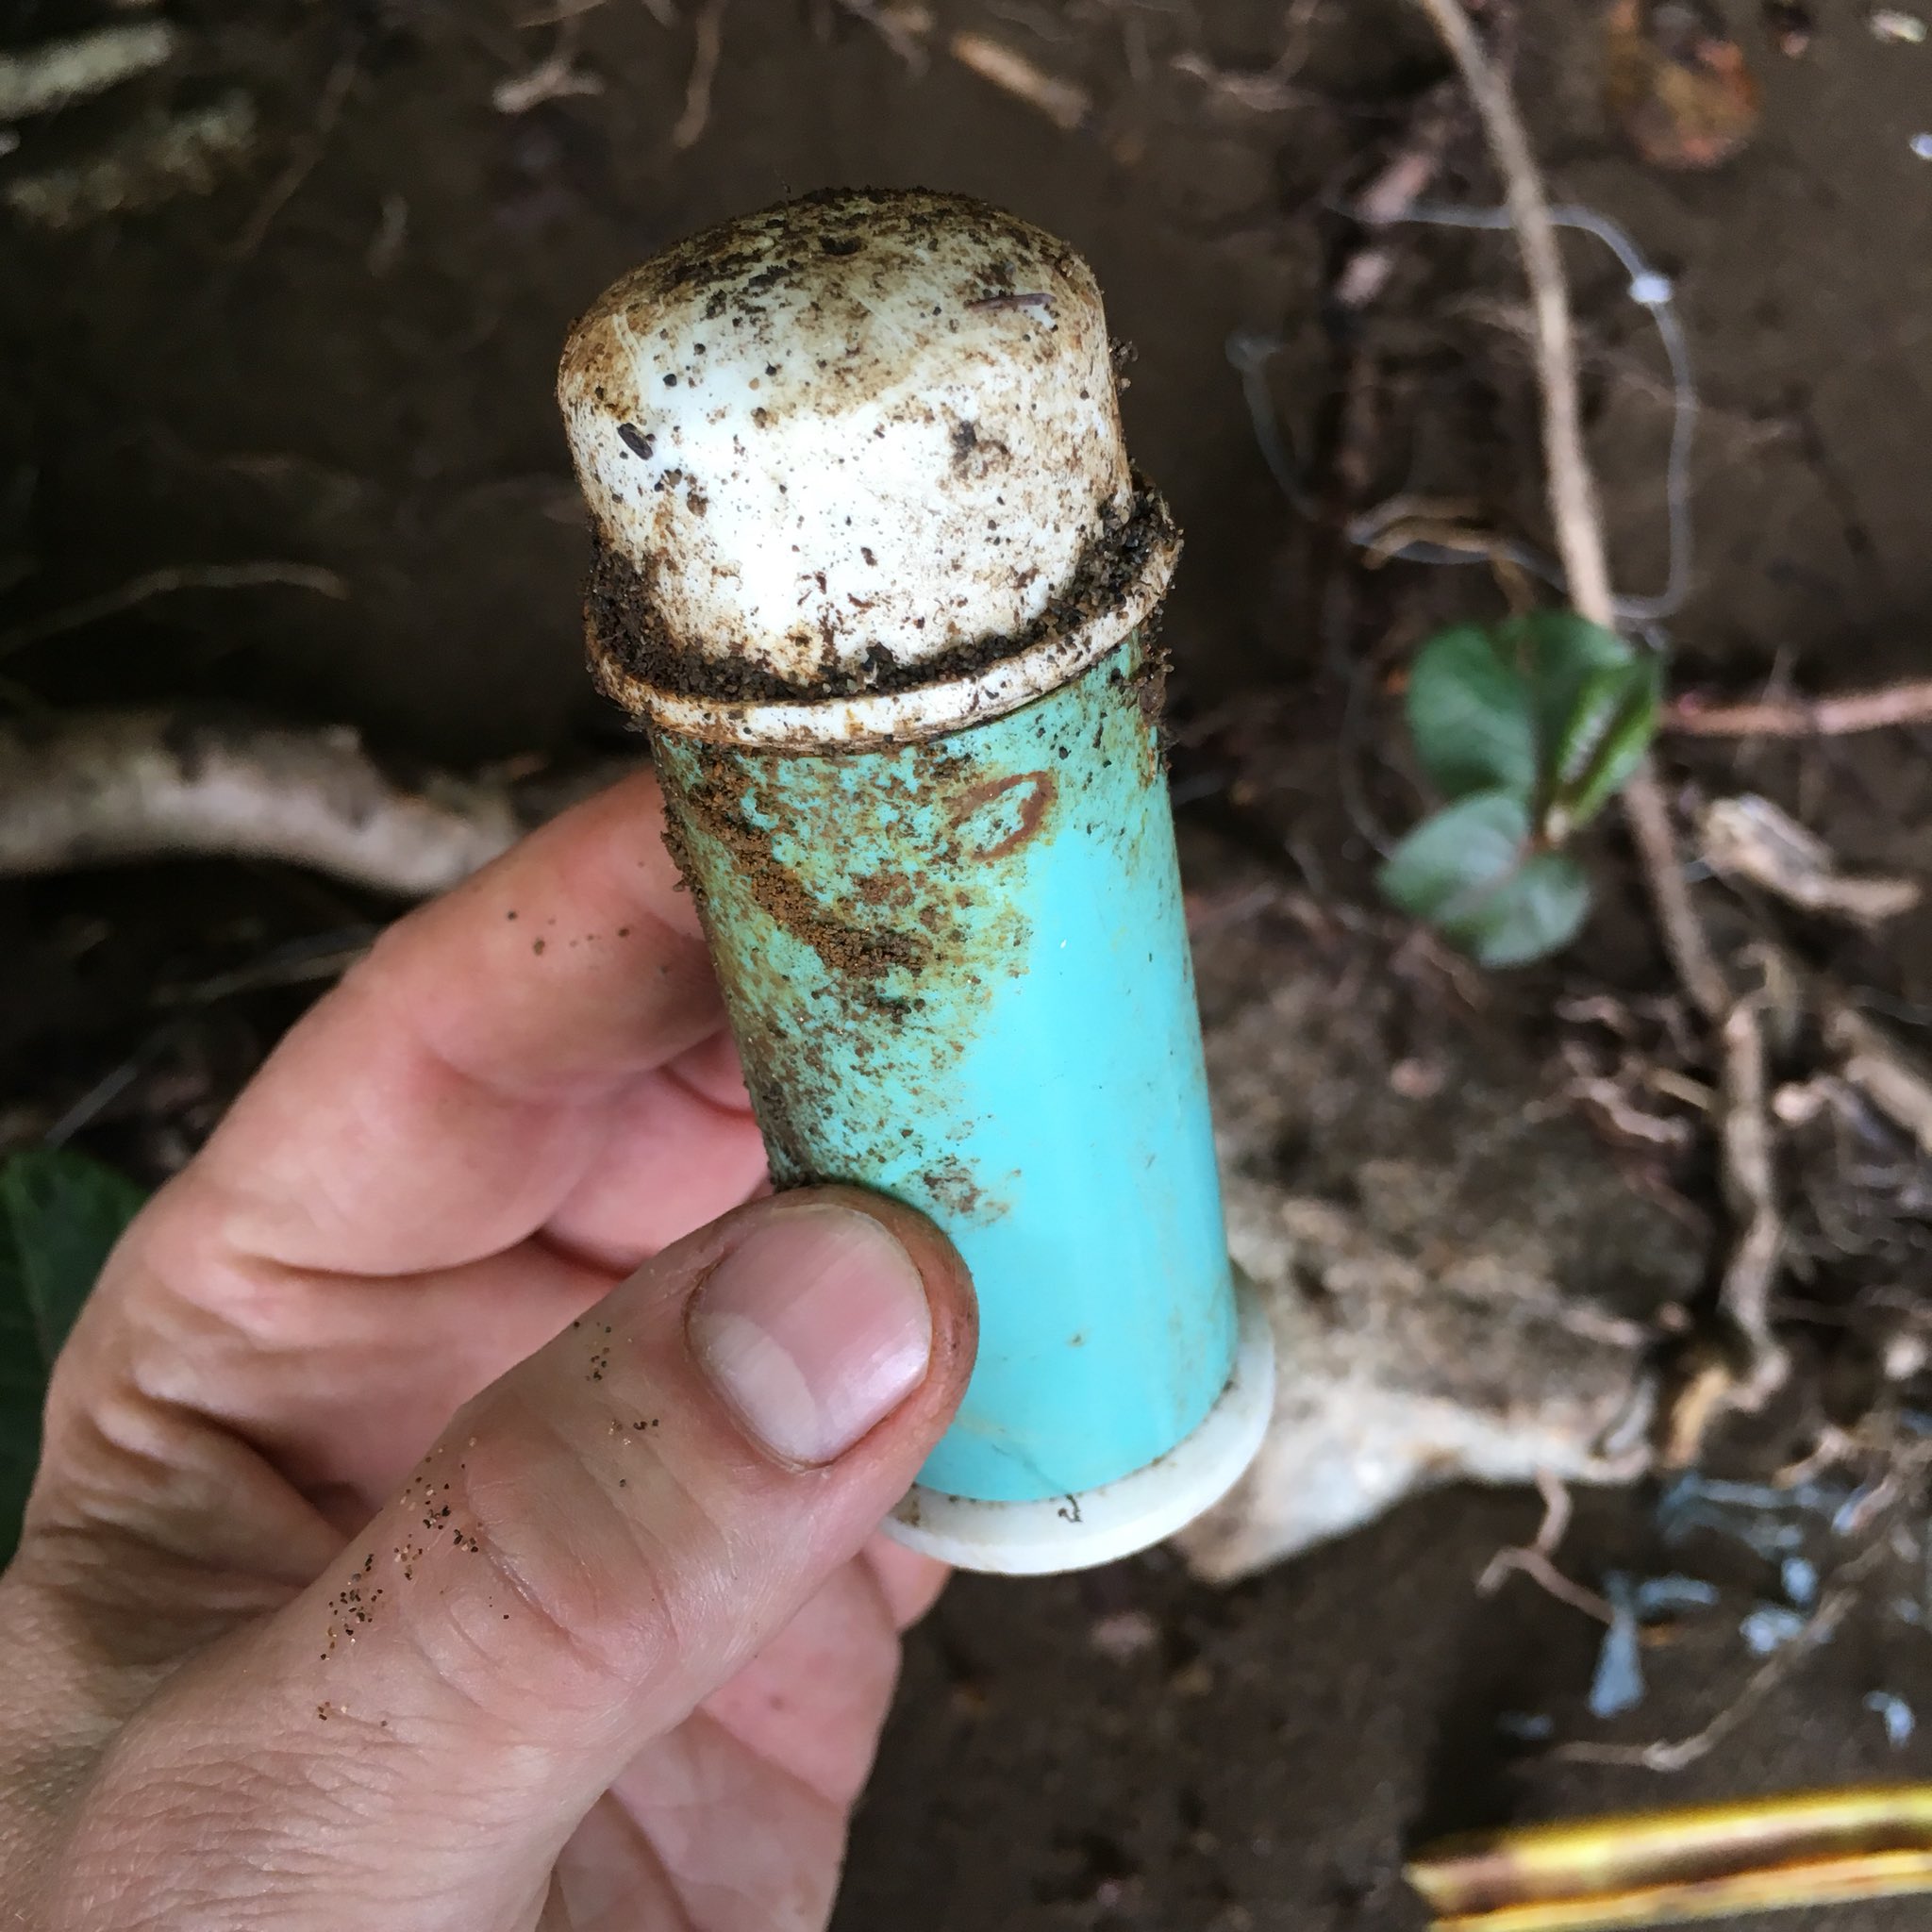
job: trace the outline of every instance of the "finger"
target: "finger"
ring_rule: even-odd
[[[924,1617],[942,1592],[952,1574],[949,1565],[880,1536],[874,1539],[864,1553],[864,1559],[871,1569],[898,1630],[905,1630]]]
[[[546,1222],[546,1237],[555,1243],[618,1274],[629,1273],[664,1246],[747,1199],[767,1177],[765,1147],[748,1109],[722,1106],[686,1076],[682,1060],[643,1079],[606,1115],[607,1138],[591,1163]]]
[[[676,1077],[693,1091],[727,1113],[750,1113],[751,1105],[738,1051],[728,1033],[719,1032],[680,1057],[671,1068]]]
[[[871,1568],[862,1557],[840,1568],[755,1657],[705,1701],[703,1713],[754,1757],[830,1801],[841,1813],[856,1798],[870,1768],[897,1675],[899,1650],[897,1625]]]
[[[283,1881],[281,1926],[339,1923],[298,1902],[304,1873],[366,1874],[355,1896],[381,1902],[402,1861],[426,1929],[486,1923],[477,1901],[524,1895],[591,1806],[650,1740],[669,1731],[775,1636],[836,1568],[851,1559],[913,1476],[962,1392],[974,1334],[970,1291],[957,1257],[926,1223],[891,1204],[832,1190],[758,1202],[665,1253],[461,1413],[403,1493],[297,1603],[175,1680],[118,1742],[95,1788],[100,1804],[215,1811]]]
[[[660,836],[661,802],[653,778],[623,782],[540,831],[453,892],[405,919],[291,1034],[213,1138],[195,1168],[197,1184],[221,1193],[225,1237],[235,1248],[285,1267],[402,1274],[450,1266],[506,1247],[544,1224],[591,1171],[640,1082],[720,1032],[724,1017],[703,944]]]
[[[229,1249],[207,1211],[207,1196],[186,1176],[158,1199],[92,1299],[58,1368],[45,1439],[49,1470],[61,1476],[95,1439],[94,1411],[124,1389],[208,1416],[257,1447],[333,1521],[357,1527],[468,1399],[543,1344],[649,1256],[753,1194],[764,1181],[766,1158],[753,1122],[691,1091],[679,1062],[641,1078],[609,1118],[608,1139],[596,1162],[547,1224],[546,1236],[456,1267],[370,1278],[287,1268]]]
[[[680,1923],[713,1932],[821,1932],[829,1920],[841,1867],[849,1808],[803,1781],[774,1774],[774,1766],[701,1711],[621,1775],[611,1792],[653,1849],[683,1911]],[[654,1922],[632,1918],[625,1932],[641,1932]]]

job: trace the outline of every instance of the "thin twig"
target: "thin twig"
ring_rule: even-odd
[[[48,1146],[63,1146],[93,1122],[132,1086],[155,1053],[172,1041],[175,1029],[165,1027],[151,1035],[133,1055],[108,1072],[72,1104],[46,1129],[42,1138]]]
[[[923,74],[929,63],[924,40],[934,25],[930,10],[914,0],[837,0],[841,9],[872,29],[914,76]]]
[[[293,562],[265,561],[226,565],[170,566],[144,573],[116,589],[45,614],[0,633],[0,657],[123,612],[159,596],[191,590],[227,590],[274,586],[302,589],[336,599],[349,598],[351,587],[338,573],[322,567]]]
[[[556,4],[517,19],[512,24],[520,30],[532,30],[545,26],[558,25],[577,20],[606,4],[606,0],[556,0]]]
[[[713,89],[722,55],[724,19],[728,0],[706,0],[694,22],[694,46],[683,109],[670,138],[674,151],[683,152],[698,142],[709,122]]]
[[[1846,873],[1824,841],[1770,800],[1752,793],[1708,801],[1698,817],[1700,856],[1722,878],[1752,884],[1809,913],[1843,918],[1870,928],[1915,908],[1923,895],[1918,882],[1907,877]]]
[[[1507,86],[1492,65],[1460,0],[1419,0],[1441,34],[1469,90],[1504,186],[1506,201],[1531,291],[1534,359],[1542,404],[1542,434],[1548,497],[1557,543],[1573,604],[1580,615],[1613,629],[1616,612],[1596,489],[1583,448],[1574,339],[1566,282],[1549,204],[1524,128]],[[1674,967],[1707,1020],[1720,1021],[1731,1003],[1729,988],[1690,900],[1664,792],[1653,760],[1646,758],[1624,789],[1623,804]]]
[[[1605,1598],[1570,1579],[1556,1568],[1554,1557],[1571,1521],[1574,1508],[1568,1489],[1559,1478],[1545,1469],[1536,1473],[1536,1485],[1544,1505],[1544,1516],[1534,1540],[1527,1545],[1507,1547],[1496,1552],[1477,1581],[1478,1593],[1487,1596],[1494,1593],[1510,1574],[1524,1574],[1552,1597],[1607,1625],[1614,1622],[1615,1610]]]
[[[1730,987],[1694,908],[1662,786],[1653,760],[1646,757],[1621,794],[1623,807],[1663,932],[1666,950],[1681,983],[1707,1021],[1720,1022],[1731,1000]]]
[[[955,32],[947,44],[951,57],[991,84],[1028,105],[1068,133],[1079,128],[1091,113],[1091,102],[1085,89],[1073,82],[1048,74],[1032,61],[1002,42],[976,32]]]
[[[1647,1068],[1633,1055],[1626,1053],[1613,1073],[1604,1073],[1582,1042],[1573,1038],[1561,1042],[1561,1055],[1571,1071],[1563,1095],[1587,1108],[1608,1136],[1627,1146],[1681,1151],[1691,1140],[1692,1126],[1683,1116],[1654,1113],[1640,1105],[1630,1090],[1632,1074],[1653,1077],[1663,1070]]]
[[[1263,70],[1223,69],[1196,50],[1190,49],[1171,58],[1168,65],[1174,71],[1201,81],[1235,108],[1259,113],[1273,113],[1315,97],[1308,91],[1291,84],[1307,60],[1315,22],[1326,0],[1291,0],[1284,22],[1284,44],[1275,60]]]
[[[336,62],[325,81],[310,126],[282,174],[275,180],[234,242],[234,253],[239,257],[249,257],[258,248],[277,216],[305,183],[320,160],[358,72],[354,57],[345,55]]]
[[[372,928],[352,942],[343,942],[339,935],[325,936],[323,943],[280,950],[262,960],[181,987],[159,990],[156,1003],[164,1006],[204,1007],[240,994],[266,989],[302,985],[339,978],[369,953],[377,933]]]
[[[1350,212],[1371,231],[1397,221],[1410,209],[1434,182],[1466,117],[1461,90],[1452,77],[1427,89],[1411,107],[1405,138],[1355,198]],[[1372,304],[1382,292],[1394,271],[1396,257],[1387,237],[1373,232],[1349,252],[1333,280],[1331,300],[1344,311],[1358,312]]]
[[[1870,691],[1810,699],[1795,697],[1732,704],[1718,703],[1690,692],[1662,708],[1658,729],[1685,736],[1734,738],[1774,737],[1793,738],[1849,735],[1887,728],[1932,724],[1932,679],[1915,679]]]
[[[1841,1076],[1885,1116],[1911,1135],[1923,1152],[1932,1155],[1932,1080],[1875,1025],[1841,999],[1832,999],[1823,1015],[1826,1047],[1841,1057]]]
[[[374,278],[380,279],[391,272],[400,255],[408,233],[408,202],[400,192],[391,192],[384,194],[378,224],[365,252],[364,264],[366,272]]]
[[[1550,508],[1573,602],[1581,615],[1607,627],[1614,624],[1612,594],[1596,488],[1583,452],[1576,358],[1567,284],[1547,198],[1525,130],[1507,86],[1492,65],[1460,0],[1419,0],[1441,34],[1472,96],[1504,186],[1505,198],[1531,292],[1537,373],[1542,396],[1543,448]]]
[[[1557,1746],[1552,1756],[1565,1761],[1630,1766],[1672,1774],[1700,1760],[1724,1741],[1807,1656],[1831,1639],[1861,1598],[1860,1584],[1891,1550],[1891,1520],[1879,1524],[1863,1549],[1841,1567],[1803,1628],[1752,1674],[1733,1700],[1698,1731],[1681,1739],[1639,1744],[1577,1741]],[[1914,1494],[1909,1486],[1924,1474],[1932,1446],[1921,1444],[1900,1456],[1901,1487],[1894,1499]]]
[[[496,85],[491,92],[491,104],[499,113],[515,117],[555,100],[600,96],[606,84],[600,75],[575,65],[581,31],[581,13],[572,12],[561,17],[551,51],[534,66]]]
[[[1749,1352],[1748,1369],[1729,1397],[1732,1406],[1755,1410],[1785,1382],[1789,1368],[1787,1353],[1772,1333],[1770,1297],[1786,1243],[1786,1228],[1776,1205],[1764,1036],[1758,1001],[1747,997],[1737,1002],[1723,1022],[1721,1163],[1727,1206],[1742,1231],[1726,1264],[1720,1289],[1720,1307]]]
[[[1327,0],[1290,0],[1284,19],[1283,48],[1270,71],[1285,79],[1298,73],[1306,66],[1311,51],[1314,28]]]
[[[553,101],[599,95],[605,91],[602,76],[575,65],[573,54],[560,46],[525,73],[498,84],[492,91],[491,103],[497,111],[510,117],[520,115]]]

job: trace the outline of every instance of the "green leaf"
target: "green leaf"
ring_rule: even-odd
[[[1567,610],[1543,610],[1485,629],[1465,625],[1439,634],[1420,651],[1411,674],[1407,708],[1417,753],[1431,780],[1453,802],[1410,833],[1378,874],[1383,894],[1491,968],[1516,965],[1552,953],[1574,937],[1590,908],[1589,883],[1582,870],[1559,847],[1629,779],[1653,736],[1661,683],[1657,661],[1610,631]]]
[[[39,1454],[41,1417],[50,1368],[112,1247],[145,1199],[142,1189],[118,1173],[72,1149],[38,1148],[16,1153],[0,1169],[0,1561],[10,1553]]]
[[[1574,936],[1589,909],[1589,880],[1567,855],[1535,849],[1528,808],[1511,793],[1494,790],[1464,799],[1427,819],[1398,846],[1378,874],[1379,888],[1391,903],[1428,924],[1487,968],[1517,966],[1555,951]]]
[[[1416,751],[1431,781],[1449,798],[1496,789],[1528,799],[1538,784],[1536,720],[1530,685],[1492,633],[1475,626],[1460,626],[1440,633],[1422,648],[1411,669],[1406,708]]]
[[[1661,682],[1657,661],[1616,635],[1570,610],[1530,612],[1488,629],[1462,625],[1437,635],[1419,653],[1411,673],[1407,710],[1418,756],[1434,785],[1450,799],[1499,790],[1523,799],[1533,808],[1541,835],[1557,845],[1597,812],[1631,774],[1653,735]]]
[[[113,1245],[144,1203],[145,1191],[120,1173],[77,1151],[65,1148],[31,1148],[15,1153],[0,1170],[0,1226],[9,1246],[43,1357],[49,1364],[65,1341]]]
[[[1448,935],[1485,968],[1500,969],[1522,965],[1555,953],[1574,939],[1590,909],[1591,892],[1588,877],[1574,859],[1566,853],[1542,851],[1532,854]]]
[[[18,1539],[20,1522],[38,1460],[46,1370],[32,1321],[10,1253],[0,1243],[0,1563],[8,1558]]]
[[[1621,635],[1580,615],[1573,608],[1548,606],[1507,619],[1499,627],[1541,683],[1551,686],[1565,677],[1579,679],[1597,670],[1629,662],[1643,654]]]
[[[1641,660],[1641,654],[1624,639],[1566,608],[1546,608],[1506,621],[1497,629],[1505,656],[1519,666],[1535,690],[1537,735],[1546,748],[1557,743],[1588,684],[1598,673],[1620,669]]]
[[[1620,667],[1607,667],[1591,675],[1574,699],[1556,746],[1549,806],[1553,835],[1559,838],[1591,819],[1635,771],[1654,735],[1660,694],[1660,669],[1654,658],[1640,658]]]
[[[1507,791],[1492,791],[1465,798],[1424,820],[1397,847],[1379,871],[1377,883],[1385,896],[1398,908],[1446,932],[1485,894],[1491,891],[1527,857],[1531,824],[1526,806]]]

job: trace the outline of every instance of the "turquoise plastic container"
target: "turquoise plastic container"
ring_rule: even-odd
[[[970,1264],[980,1303],[980,1356],[962,1408],[922,1479],[948,1496],[1002,1502],[1064,1499],[1146,1468],[1200,1425],[1230,1380],[1237,1332],[1174,841],[1151,700],[1158,687],[1135,639],[1052,694],[994,722],[912,746],[825,756],[741,752],[660,736],[658,751],[682,858],[695,882],[776,1180],[847,1181],[890,1193],[937,1220]]]
[[[848,1183],[887,1193],[930,1215],[960,1248],[979,1296],[980,1353],[961,1408],[887,1531],[969,1568],[1034,1573],[1106,1561],[1171,1534],[1224,1494],[1259,1446],[1273,1393],[1269,1331],[1228,1265],[1159,732],[1160,667],[1143,642],[1179,547],[1165,508],[1126,461],[1107,321],[1091,272],[1064,242],[1005,212],[954,196],[855,190],[759,211],[678,244],[611,286],[572,332],[558,388],[596,546],[586,616],[600,684],[651,729],[676,856],[698,899],[777,1184]]]

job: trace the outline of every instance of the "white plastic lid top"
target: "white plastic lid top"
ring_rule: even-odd
[[[720,742],[862,743],[918,738],[1016,708],[1100,657],[1147,613],[1164,588],[1178,544],[1158,498],[1136,489],[1124,454],[1105,313],[1091,271],[1070,247],[1032,225],[977,201],[917,192],[852,191],[815,196],[728,223],[676,245],[614,284],[574,329],[559,371],[558,398],[599,546],[587,608],[593,661],[611,694],[659,727]]]

